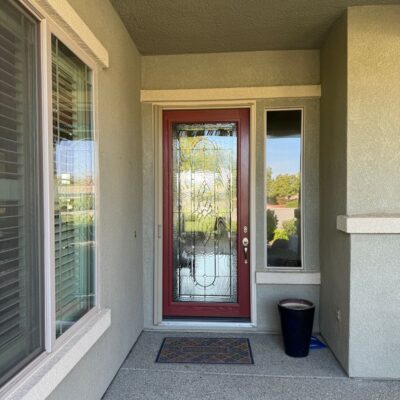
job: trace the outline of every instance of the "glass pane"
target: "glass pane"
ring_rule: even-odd
[[[95,294],[94,261],[94,212],[95,208],[94,193],[94,143],[92,121],[92,71],[57,39],[53,36],[52,41],[53,114],[54,176],[55,202],[55,220],[56,306],[56,332],[57,338],[94,306]]]
[[[219,302],[237,302],[237,251],[236,247],[237,229],[237,130],[235,122],[223,124],[174,124],[173,129],[173,194],[174,290],[173,295],[174,301]]]
[[[37,108],[38,80],[37,62],[38,30],[37,23],[16,6],[4,0],[0,7],[0,385],[13,375],[42,350],[42,346],[41,255],[40,194],[40,182],[39,137],[37,125],[38,106]]]
[[[301,110],[291,110],[289,111],[267,111],[267,120],[266,161],[266,183],[267,203],[266,210],[267,240],[267,265],[275,267],[301,267],[301,195],[301,131],[302,119]]]

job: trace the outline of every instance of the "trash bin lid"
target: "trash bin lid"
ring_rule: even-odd
[[[313,303],[307,300],[301,299],[285,299],[278,302],[279,306],[290,309],[295,310],[304,310],[316,307]]]

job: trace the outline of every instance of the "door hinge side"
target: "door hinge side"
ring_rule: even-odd
[[[162,235],[162,225],[160,224],[158,224],[157,229],[157,235],[158,239],[161,239]]]

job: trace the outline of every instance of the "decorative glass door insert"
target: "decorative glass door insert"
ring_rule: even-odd
[[[242,236],[248,236],[248,222],[239,221],[240,212],[239,207],[246,209],[244,214],[247,219],[247,194],[243,200],[239,195],[239,185],[248,184],[248,168],[243,177],[243,168],[238,163],[239,158],[244,156],[242,142],[248,140],[248,110],[199,110],[171,111],[165,112],[164,158],[165,162],[164,181],[164,270],[167,282],[164,286],[164,316],[248,316],[248,290],[240,288],[240,278],[248,283],[248,254],[242,248]],[[240,300],[246,304],[240,312]],[[241,235],[238,230],[243,226]],[[248,158],[244,164],[248,166]]]
[[[237,234],[237,129],[235,123],[195,124],[173,124],[173,226],[174,250],[173,267],[174,281],[173,296],[175,301],[232,302],[236,302],[237,258],[236,238]]]

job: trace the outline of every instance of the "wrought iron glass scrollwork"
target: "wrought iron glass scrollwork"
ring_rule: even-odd
[[[220,123],[204,124],[173,124],[173,166],[172,170],[173,198],[173,239],[174,243],[173,262],[173,299],[178,302],[237,302],[237,296],[237,160],[237,123]]]

